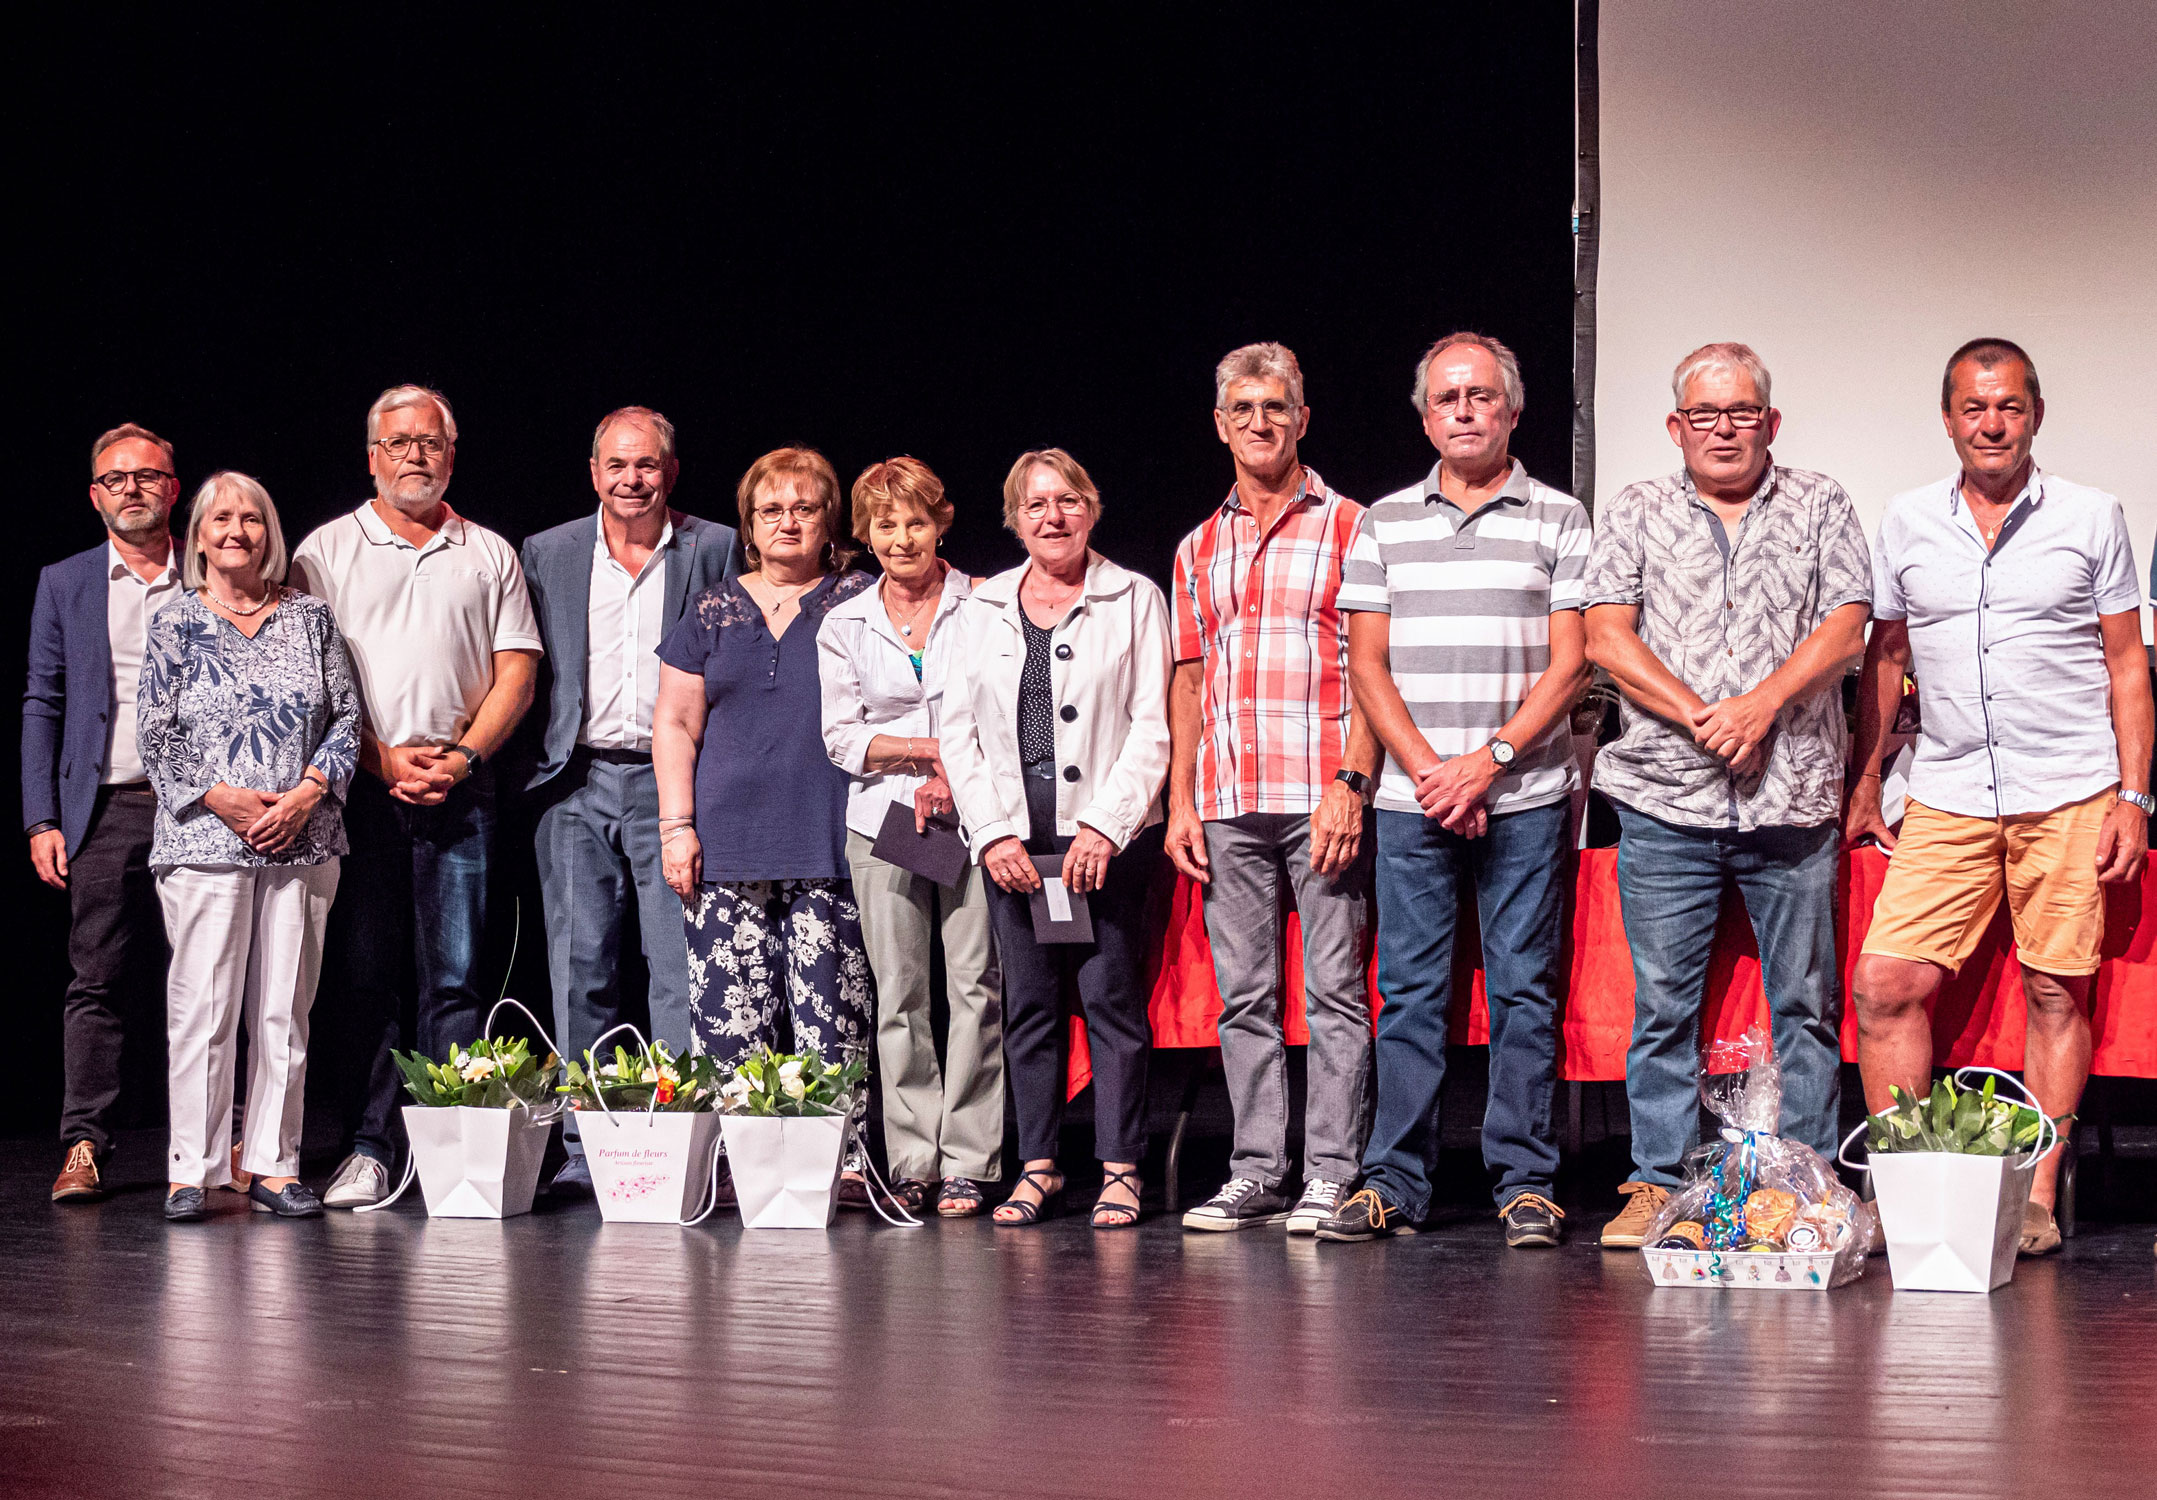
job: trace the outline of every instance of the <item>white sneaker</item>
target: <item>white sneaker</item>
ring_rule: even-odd
[[[1345,1184],[1313,1176],[1306,1179],[1302,1194],[1286,1218],[1286,1232],[1293,1235],[1314,1235],[1321,1221],[1332,1216],[1339,1209]]]
[[[387,1196],[389,1189],[387,1169],[371,1157],[356,1152],[346,1158],[333,1177],[321,1200],[327,1208],[355,1208],[372,1206]]]

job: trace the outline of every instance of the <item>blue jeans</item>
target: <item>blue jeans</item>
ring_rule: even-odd
[[[382,783],[363,771],[354,776],[345,812],[349,846],[326,947],[338,995],[370,1056],[354,1132],[353,1150],[392,1165],[402,1131],[399,1107],[408,1100],[390,1050],[403,1046],[403,1017],[408,1005],[416,1018],[412,1045],[428,1059],[443,1060],[452,1046],[477,1039],[486,1014],[478,968],[486,918],[496,816],[491,771],[483,767],[435,806],[417,807],[392,799]]]
[[[1461,885],[1473,884],[1479,914],[1490,1017],[1489,1093],[1482,1134],[1485,1163],[1500,1174],[1494,1197],[1501,1206],[1521,1191],[1550,1192],[1559,1157],[1551,1120],[1555,1076],[1556,1002],[1560,970],[1569,804],[1562,802],[1491,817],[1485,837],[1467,840],[1418,813],[1377,812],[1378,981],[1383,1004],[1376,1036],[1377,1106],[1364,1158],[1365,1184],[1418,1221],[1428,1210],[1440,1088],[1443,1080]]]
[[[1838,841],[1836,826],[1760,828],[1749,832],[1673,825],[1614,802],[1621,826],[1617,879],[1636,981],[1635,1020],[1626,1076],[1636,1180],[1677,1186],[1682,1162],[1699,1141],[1698,1050],[1699,1018],[1725,881],[1735,881],[1756,934],[1782,1087],[1779,1133],[1833,1159],[1838,1136],[1840,981],[1834,926]]]

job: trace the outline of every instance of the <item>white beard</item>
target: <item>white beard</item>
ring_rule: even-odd
[[[377,497],[385,504],[409,516],[416,516],[431,511],[439,501],[446,488],[446,480],[429,480],[421,487],[416,488],[407,481],[402,494],[390,488],[395,481],[386,482],[378,477],[376,484]]]

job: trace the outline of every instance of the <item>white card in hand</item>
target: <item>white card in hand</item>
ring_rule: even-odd
[[[1068,890],[1061,878],[1046,878],[1043,883],[1043,893],[1052,920],[1061,923],[1072,921],[1072,906]]]

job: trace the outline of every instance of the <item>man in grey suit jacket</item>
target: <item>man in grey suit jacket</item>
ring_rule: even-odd
[[[33,606],[21,754],[24,826],[34,867],[42,881],[69,894],[71,979],[64,1000],[63,1168],[52,1190],[53,1202],[94,1201],[105,1196],[99,1169],[113,1146],[114,1118],[121,1092],[120,1058],[126,1019],[139,1012],[144,1034],[162,1036],[162,989],[167,952],[162,915],[147,861],[156,806],[135,745],[135,701],[150,616],[180,593],[168,519],[179,490],[172,446],[139,426],[124,424],[101,435],[92,447],[89,497],[108,534],[101,544],[42,569]]]
[[[736,529],[671,510],[666,502],[678,475],[674,426],[654,410],[627,406],[605,416],[595,432],[589,470],[599,503],[598,513],[531,536],[522,547],[523,565],[546,647],[545,716],[538,766],[527,783],[541,801],[535,848],[545,911],[557,1041],[573,1059],[621,1019],[618,980],[623,919],[634,899],[649,973],[652,1033],[681,1053],[690,1041],[689,983],[681,901],[663,882],[651,735],[659,668],[656,647],[698,594],[740,572]],[[573,1115],[564,1130],[571,1155],[555,1186],[590,1187]]]

